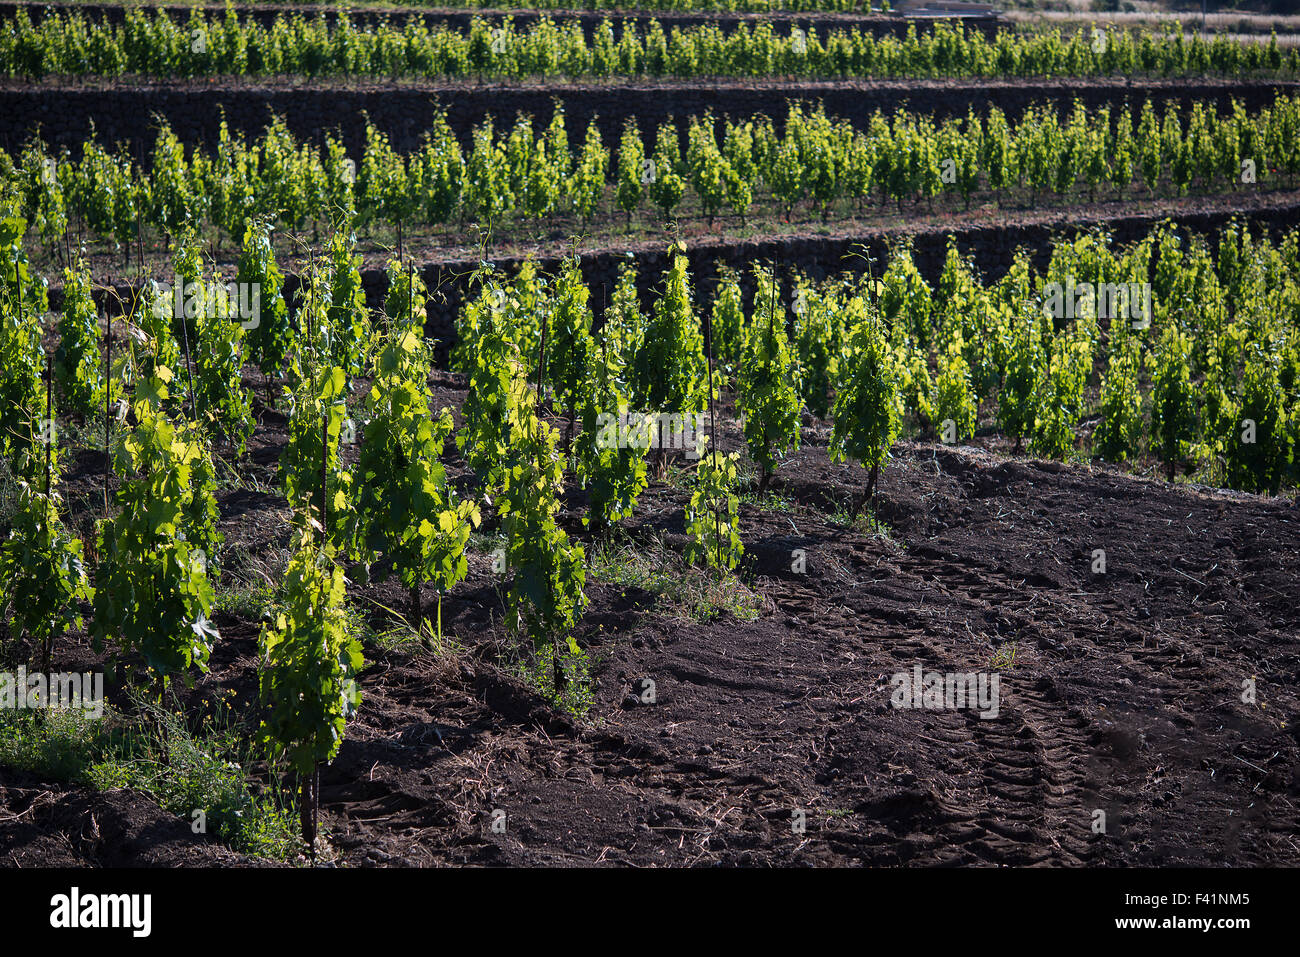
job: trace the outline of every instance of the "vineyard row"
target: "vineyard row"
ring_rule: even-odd
[[[718,122],[709,116],[662,124],[649,147],[630,120],[613,155],[592,121],[580,146],[572,147],[563,112],[557,110],[544,130],[522,113],[510,130],[495,131],[490,117],[475,128],[466,150],[440,113],[418,151],[403,156],[371,125],[359,164],[331,134],[320,148],[296,140],[278,118],[251,145],[222,126],[216,150],[186,149],[166,124],[159,130],[147,166],[90,140],[76,160],[66,151],[53,157],[37,138],[14,158],[0,150],[0,181],[46,246],[61,248],[73,224],[128,251],[146,228],[170,235],[217,226],[233,242],[241,241],[250,223],[263,220],[299,232],[309,225],[342,228],[380,223],[409,226],[477,223],[485,246],[511,220],[528,223],[571,212],[585,222],[616,209],[628,218],[650,207],[665,221],[674,217],[688,190],[708,220],[725,212],[744,218],[763,197],[790,214],[804,204],[828,219],[838,204],[923,202],[946,196],[966,202],[984,187],[998,197],[1017,189],[1033,204],[1046,195],[1066,200],[1081,187],[1090,199],[1109,189],[1121,198],[1138,184],[1183,195],[1195,184],[1205,192],[1290,179],[1300,173],[1300,98],[1284,96],[1251,115],[1238,102],[1223,116],[1197,102],[1188,112],[1171,103],[1159,114],[1148,100],[1136,117],[1130,108],[1087,110],[1078,102],[1064,118],[1049,106],[1032,106],[1015,126],[997,109],[938,122],[915,112],[875,113],[863,131],[816,108],[792,104],[781,136],[769,116]]]
[[[123,24],[113,24],[75,14],[49,16],[34,25],[23,8],[0,29],[0,75],[35,78],[50,75],[145,75],[169,78],[220,75],[277,75],[446,78],[765,77],[842,78],[1013,77],[1265,75],[1292,78],[1300,74],[1300,50],[1281,50],[1274,35],[1267,43],[1185,35],[1180,31],[1159,34],[1119,31],[1018,33],[1000,30],[992,40],[979,31],[941,23],[922,34],[911,24],[902,40],[857,29],[831,29],[825,39],[794,25],[782,33],[769,21],[737,24],[729,33],[711,23],[665,31],[657,20],[643,28],[628,20],[618,28],[603,20],[588,43],[580,21],[543,19],[518,30],[508,16],[498,25],[476,17],[467,29],[409,21],[400,29],[386,22],[358,28],[343,14],[332,24],[324,18],[278,17],[269,28],[228,8],[223,18],[194,9],[183,22],[164,11],[127,10]]]

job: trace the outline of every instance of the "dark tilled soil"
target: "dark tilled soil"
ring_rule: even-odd
[[[825,430],[814,430],[772,484],[786,508],[741,507],[746,579],[766,604],[759,620],[694,621],[669,613],[648,594],[589,579],[590,605],[577,636],[591,654],[594,705],[581,723],[559,714],[510,674],[502,655],[501,608],[486,554],[472,555],[470,578],[444,600],[443,625],[464,650],[452,656],[368,647],[361,708],[334,763],[322,772],[323,817],[337,862],[347,865],[537,864],[726,865],[1283,865],[1300,863],[1300,646],[1295,581],[1300,568],[1300,508],[1297,503],[1159,482],[1104,469],[1009,458],[988,450],[901,443],[881,480],[878,535],[830,520],[862,488],[863,470],[827,462]],[[96,794],[5,772],[0,789],[0,861],[10,864],[248,864],[131,793]],[[1001,693],[998,717],[983,720],[974,710],[897,710],[890,703],[894,673],[990,671],[996,657]],[[280,495],[227,489],[221,495],[229,553],[270,556],[288,543]],[[229,688],[247,701],[256,690],[256,623],[224,616],[211,672],[191,693],[195,699]],[[645,495],[627,531],[635,543],[656,535],[680,549],[685,491],[660,485]],[[66,490],[79,508],[94,507],[99,454],[80,455]],[[283,440],[282,420],[269,414],[252,456],[267,477]],[[352,589],[355,601],[400,602],[391,584]],[[438,402],[458,403],[463,393],[452,377],[440,377]],[[94,660],[74,635],[62,649],[69,663]],[[655,682],[655,704],[631,703],[646,678]],[[739,435],[730,420],[719,445],[737,448]],[[1106,551],[1106,574],[1091,573],[1097,548]],[[566,508],[563,523],[578,536],[578,512]],[[1246,680],[1255,681],[1256,704],[1241,701]],[[806,553],[806,572],[791,570],[796,548]],[[490,827],[496,810],[505,812],[505,833]],[[1093,833],[1098,810],[1105,812],[1105,834]]]

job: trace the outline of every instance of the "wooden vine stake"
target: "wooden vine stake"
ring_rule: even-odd
[[[42,436],[45,446],[44,507],[50,509],[51,480],[52,464],[51,458],[55,435],[52,414],[52,383],[53,379],[52,352],[46,352],[46,396],[45,417],[42,423]],[[52,630],[43,643],[43,672],[49,673],[52,654],[53,634]]]
[[[706,352],[709,376],[709,391],[708,396],[710,423],[710,444],[714,471],[717,472],[717,451],[714,400],[713,332],[709,313],[703,311]],[[719,511],[719,504],[715,498],[714,504],[715,530],[715,554],[718,567],[719,581],[724,577],[724,570],[721,558],[721,523]]]
[[[874,500],[879,470],[879,463],[872,465],[869,471],[867,485],[862,495],[855,503],[852,514],[855,519],[869,499]],[[869,287],[872,310],[873,322],[880,326],[879,307],[874,268],[875,260],[868,250],[866,256],[868,264]]]
[[[192,423],[197,421],[198,414],[196,393],[194,389],[190,349],[188,335],[188,319],[185,314],[185,306],[183,302],[183,285],[181,289],[173,289],[173,313],[179,311],[182,328],[190,403],[190,418]]]
[[[137,210],[136,223],[138,268],[139,276],[143,280],[145,272],[143,257],[142,221],[143,213],[143,204],[136,202]],[[137,142],[137,151],[138,169],[143,170],[143,145]],[[126,264],[129,264],[129,247],[126,256]]]
[[[302,824],[304,837],[308,844],[310,857],[313,867],[316,862],[316,838],[318,834],[320,763],[316,761],[310,774],[303,777],[301,784],[300,802],[302,810]],[[322,448],[320,481],[321,493],[320,513],[322,550],[327,540],[328,516],[328,495],[327,491],[329,424],[329,409],[322,404]]]
[[[42,431],[45,447],[44,495],[48,502],[51,489],[51,465],[52,447],[55,440],[52,413],[52,383],[53,379],[52,358],[52,353],[47,352],[46,359],[46,396],[45,417],[42,423]]]
[[[542,441],[544,426],[541,420],[544,371],[548,329],[547,320],[547,313],[543,311],[541,317],[541,323],[536,391],[537,395],[536,406],[536,418],[538,422],[538,436],[539,446]],[[553,681],[557,690],[566,687],[568,680],[552,639],[552,663]]]
[[[779,263],[779,259],[773,264],[772,273],[772,289],[770,299],[769,318],[767,368],[766,373],[770,382],[772,353],[775,340],[775,311],[777,299],[777,290]],[[759,498],[764,494],[771,477],[772,473],[764,469],[760,481],[758,491]],[[766,419],[763,430],[763,439],[766,447],[768,440]]]
[[[109,311],[106,318],[105,376],[105,412],[104,435],[105,450],[103,492],[104,518],[108,518],[109,504],[110,446],[112,375],[111,355],[112,351],[112,338],[111,331],[112,315]]]
[[[424,616],[420,590],[420,583],[417,577],[410,587],[409,598],[411,621],[417,636],[423,640],[424,628]],[[414,281],[415,273],[413,259],[408,264],[408,327],[412,327],[414,323]],[[440,627],[440,595],[439,597],[439,629]],[[400,256],[400,237],[399,239],[399,258]]]

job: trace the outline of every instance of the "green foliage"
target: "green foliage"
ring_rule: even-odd
[[[242,727],[228,723],[225,707],[193,729],[187,716],[149,702],[144,696],[127,691],[135,712],[128,717],[107,706],[102,717],[84,714],[78,709],[0,714],[0,764],[27,771],[43,778],[82,784],[103,791],[125,789],[147,796],[168,812],[190,821],[195,810],[204,810],[209,832],[234,850],[275,860],[289,860],[298,850],[291,817],[278,795],[250,780],[245,770],[259,759]]]
[[[799,158],[798,167],[801,174],[802,188],[812,203],[822,209],[823,221],[827,219],[831,205],[840,195],[842,187],[842,173],[845,161],[832,124],[820,103],[815,110],[806,114],[796,105],[791,105],[787,123],[787,137],[793,137]]]
[[[761,471],[760,489],[765,489],[781,458],[799,446],[802,404],[794,373],[795,365],[791,357],[783,323],[777,323],[775,316],[769,315],[766,322],[758,321],[750,325],[741,363],[737,385],[737,404],[744,418],[744,434],[750,455]]]
[[[900,380],[899,370],[880,323],[874,316],[862,315],[853,332],[850,349],[851,355],[846,381],[836,397],[832,435],[829,450],[832,461],[856,460],[871,471],[867,494],[874,490],[874,477],[887,459],[900,430],[901,424],[897,398]],[[860,315],[865,311],[860,298],[856,309]]]
[[[436,416],[431,416],[424,364],[417,355],[421,344],[410,329],[402,329],[390,336],[377,360],[373,384],[367,398],[361,454],[356,472],[358,536],[370,554],[383,553],[409,589],[434,580],[440,593],[451,588],[469,572],[464,552],[472,529],[480,523],[480,512],[474,501],[457,501],[440,460],[446,439],[452,432],[452,415],[445,408]]]
[[[714,359],[716,364],[729,378],[734,376],[738,370],[744,342],[746,322],[739,278],[734,270],[724,266],[719,268],[719,282],[711,305],[710,324],[715,352]]]
[[[1131,183],[1134,173],[1134,153],[1136,149],[1132,134],[1132,121],[1130,112],[1126,106],[1120,113],[1115,125],[1114,135],[1110,138],[1108,151],[1111,164],[1111,179],[1116,188],[1117,194],[1122,198],[1124,189]]]
[[[243,301],[251,307],[255,304],[251,296],[232,294],[218,279],[208,280],[203,276],[197,250],[187,241],[177,247],[176,277],[187,285],[184,315],[179,321],[188,326],[187,339],[192,357],[194,388],[194,404],[197,420],[213,435],[221,435],[237,457],[242,457],[254,426],[251,398],[242,385],[244,353],[245,322],[253,322],[259,309],[249,309],[254,315],[245,320],[242,316]]]
[[[244,235],[242,252],[239,260],[236,281],[259,290],[258,297],[259,306],[255,324],[249,326],[247,339],[251,358],[265,375],[279,375],[286,371],[289,353],[293,340],[293,333],[289,323],[288,310],[282,295],[283,275],[275,261],[270,239],[271,228],[266,223],[250,222]]]
[[[682,556],[668,547],[658,535],[645,540],[622,540],[616,535],[593,541],[590,555],[589,574],[596,579],[622,589],[648,593],[654,597],[654,612],[668,619],[703,622],[717,621],[725,615],[740,621],[756,621],[766,610],[766,600],[734,575],[719,575],[704,568],[687,564]]]
[[[940,434],[944,441],[959,442],[974,435],[978,416],[978,405],[971,382],[971,370],[963,354],[964,343],[958,334],[940,354],[933,406],[933,418],[940,428]],[[943,433],[947,422],[953,423],[950,436]]]
[[[1242,376],[1237,421],[1233,428],[1238,433],[1225,440],[1227,478],[1231,487],[1276,494],[1295,454],[1289,433],[1288,420],[1297,413],[1286,408],[1286,398],[1278,379],[1279,361],[1256,343],[1248,353]]]
[[[47,154],[42,141],[38,138],[29,142],[20,154],[18,172],[23,185],[21,214],[46,244],[53,244],[63,239],[67,227],[67,211],[63,185],[58,172],[60,162]]]
[[[152,170],[149,213],[153,221],[169,234],[179,234],[198,226],[192,219],[196,198],[187,170],[183,145],[165,121],[158,130],[152,155]]]
[[[1107,153],[1107,146],[1110,139],[1110,106],[1105,106],[1097,113],[1097,125],[1103,132],[1099,135],[1089,135],[1086,139],[1086,152],[1082,168],[1082,172],[1087,183],[1089,192],[1089,201],[1095,199],[1096,190],[1111,177],[1110,158]]]
[[[392,149],[386,134],[368,123],[366,129],[366,144],[357,177],[357,208],[359,222],[383,220],[400,224],[410,219],[416,207],[417,193],[412,189],[405,160]]]
[[[282,488],[296,518],[321,528],[321,507],[327,506],[326,540],[337,547],[347,540],[347,529],[350,523],[352,476],[342,463],[340,443],[347,421],[346,376],[343,369],[336,366],[315,367],[310,365],[304,370],[296,371],[299,359],[295,358],[296,386],[285,391],[289,401],[288,438],[280,462]]]
[[[774,196],[784,207],[786,219],[789,220],[794,205],[804,198],[804,179],[799,163],[798,145],[789,136],[777,145],[768,165],[764,172],[764,178]]]
[[[1100,404],[1101,420],[1094,435],[1094,453],[1107,461],[1120,462],[1137,452],[1142,426],[1142,403],[1139,379],[1140,361],[1140,345],[1134,337],[1124,337],[1113,344],[1107,369],[1101,385]]]
[[[1144,104],[1140,117],[1136,145],[1138,153],[1138,162],[1143,182],[1151,193],[1155,194],[1160,180],[1164,159],[1162,151],[1163,142],[1152,101],[1148,99]]]
[[[637,290],[635,261],[630,259],[620,263],[617,283],[606,304],[601,332],[604,341],[622,357],[625,366],[633,362],[640,351],[645,332],[646,318],[641,312],[639,295]],[[625,372],[625,379],[631,380],[631,370]]]
[[[507,298],[499,285],[487,286],[472,315],[477,317],[472,324],[462,322],[461,344],[472,352],[461,352],[460,368],[468,377],[469,390],[461,409],[465,427],[457,434],[456,441],[464,457],[486,488],[496,488],[502,479],[502,466],[512,439],[513,411],[523,399],[525,370],[503,311],[494,304]],[[500,299],[494,294],[501,291]]]
[[[263,625],[258,643],[264,665],[259,673],[259,692],[265,712],[258,731],[259,741],[274,759],[284,758],[301,776],[311,774],[317,762],[328,762],[338,754],[347,722],[361,702],[355,676],[363,666],[361,646],[348,631],[344,607],[346,580],[330,546],[320,545],[310,529],[301,531],[281,584],[276,622]]]
[[[670,219],[674,208],[679,204],[685,191],[686,183],[681,171],[682,167],[676,125],[670,122],[660,126],[655,153],[652,158],[646,191],[652,203],[659,208],[665,221]]]
[[[12,634],[28,636],[47,650],[68,628],[81,628],[82,622],[78,601],[91,601],[94,594],[84,566],[81,541],[67,532],[59,517],[58,493],[42,494],[26,483],[20,483],[17,513],[7,537],[0,543],[0,607],[7,608]]]
[[[628,117],[625,122],[618,155],[618,172],[616,192],[616,200],[618,207],[624,211],[630,224],[631,216],[640,203],[646,176],[644,146],[634,118]]]
[[[250,182],[253,202],[250,212],[254,215],[280,221],[292,230],[302,229],[308,215],[323,204],[323,190],[320,182],[324,176],[317,153],[305,144],[298,146],[282,117],[274,115],[266,130],[255,159],[256,171]],[[395,219],[398,209],[391,208]]]
[[[688,145],[685,161],[690,183],[700,201],[702,209],[711,226],[715,216],[728,199],[727,183],[734,175],[730,165],[719,151],[715,137],[713,116],[707,115],[701,119],[692,119],[688,132]]]
[[[122,479],[116,498],[121,513],[100,525],[97,550],[100,557],[91,634],[98,649],[107,640],[142,656],[147,666],[162,677],[196,666],[204,672],[216,632],[208,620],[214,597],[209,568],[215,561],[220,535],[215,531],[216,507],[210,460],[199,431],[170,422],[163,411],[171,370],[158,366],[153,377],[139,382],[133,407],[136,425],[123,435],[115,451],[114,466]]]
[[[881,281],[882,287],[879,306],[882,317],[890,329],[891,341],[897,344],[911,337],[920,347],[929,347],[933,330],[931,317],[933,306],[930,288],[915,265],[909,247],[904,246],[896,251]]]
[[[1168,477],[1172,481],[1178,462],[1186,456],[1197,435],[1198,421],[1195,396],[1188,361],[1192,349],[1191,340],[1172,323],[1166,326],[1151,361],[1152,385],[1152,430],[1156,441],[1154,445],[1167,469]]]
[[[545,134],[545,147],[553,173],[555,184],[563,183],[568,179],[573,171],[573,162],[569,146],[562,101],[556,99],[554,105],[551,121]]]
[[[355,178],[353,162],[347,157],[346,149],[340,140],[332,134],[327,133],[325,139],[325,150],[322,162],[323,189],[319,198],[324,207],[326,222],[335,230],[349,229],[356,217],[356,202],[353,187]],[[429,171],[425,167],[422,171],[422,183],[428,183]],[[426,214],[432,218],[435,214],[435,209],[429,209]],[[459,183],[455,189],[459,193]]]
[[[68,190],[69,201],[91,231],[106,238],[112,238],[129,259],[131,244],[135,241],[139,206],[147,196],[147,181],[133,179],[133,165],[126,155],[112,156],[99,145],[93,136],[83,147],[81,163],[73,168]],[[195,158],[196,162],[204,156],[200,153]]]
[[[556,407],[566,409],[571,416],[575,415],[583,395],[588,367],[594,362],[595,345],[591,333],[592,317],[588,305],[589,293],[576,258],[566,259],[557,278],[553,311],[549,322],[546,367],[547,378],[554,389]]]
[[[583,524],[604,528],[630,515],[641,492],[647,487],[646,448],[639,442],[626,441],[632,430],[619,343],[605,336],[599,349],[593,351],[586,372],[581,402],[582,437],[575,456],[576,470],[582,486],[588,492],[589,508]],[[629,422],[629,429],[620,430],[620,422]]]
[[[1179,116],[1173,105],[1169,103],[1162,123],[1161,136],[1161,149],[1168,162],[1171,182],[1177,194],[1182,195],[1187,192],[1193,176],[1193,154],[1191,142],[1185,137]]]
[[[702,411],[708,406],[709,387],[707,361],[704,351],[703,331],[694,313],[687,270],[687,258],[682,244],[675,244],[671,251],[672,261],[665,278],[665,290],[656,303],[654,315],[648,324],[637,355],[633,383],[633,397],[641,408],[675,411],[686,413]]]
[[[826,419],[830,406],[829,391],[841,375],[841,355],[844,349],[842,324],[834,312],[834,295],[826,295],[801,281],[797,288],[793,309],[795,317],[795,347],[797,356],[798,382],[803,403],[816,416]],[[759,308],[770,308],[770,292],[763,290],[761,283],[756,301]],[[756,321],[761,321],[756,307]]]
[[[1069,333],[1050,337],[1050,358],[1046,366],[1041,366],[1033,395],[1034,417],[1031,447],[1034,452],[1056,458],[1066,458],[1075,445],[1073,426],[1083,412],[1084,393],[1092,366],[1091,343],[1086,334],[1087,325],[1080,320]]]
[[[65,410],[87,418],[102,410],[105,384],[100,352],[97,310],[91,294],[90,273],[83,267],[64,270],[64,301],[62,315],[58,325],[59,344],[54,355],[54,371]]]
[[[905,338],[892,346],[898,377],[898,397],[902,412],[911,418],[922,431],[930,431],[934,417],[932,398],[935,393],[935,387],[929,366],[928,352],[909,338]]]
[[[40,344],[38,317],[45,308],[44,284],[36,282],[29,270],[21,242],[27,222],[15,216],[0,220],[0,447],[9,459],[11,470],[17,475],[30,475],[29,454],[41,433],[40,420],[44,417],[45,397],[41,381],[45,362]]]
[[[702,562],[709,567],[731,569],[737,566],[744,551],[739,532],[739,499],[733,490],[736,484],[738,453],[724,455],[705,453],[697,465],[695,486],[685,511],[685,521],[688,538],[685,554],[687,562]]]
[[[1011,140],[1010,131],[1003,113],[995,107],[990,110],[985,123],[983,143],[983,164],[987,171],[988,185],[996,194],[1009,186],[1014,179],[1012,164],[1014,153],[1014,145]]]
[[[1300,172],[1300,153],[1291,146],[1300,116],[1300,97],[1286,96],[1250,115],[1236,101],[1229,113],[1170,105],[1158,127],[1150,103],[1143,108],[1136,137],[1129,109],[1088,111],[1078,101],[1063,122],[1055,104],[1029,104],[1014,127],[1000,110],[944,120],[904,110],[871,115],[865,130],[828,118],[823,108],[790,103],[782,137],[768,115],[725,121],[721,148],[712,116],[684,117],[687,147],[683,157],[675,121],[661,125],[649,159],[635,123],[623,126],[612,200],[630,219],[644,201],[671,219],[689,191],[710,221],[726,208],[743,219],[757,196],[778,202],[788,218],[804,202],[827,218],[842,200],[860,207],[875,189],[883,202],[929,202],[942,193],[967,203],[982,185],[996,193],[1027,186],[1032,204],[1048,191],[1067,201],[1081,179],[1091,195],[1106,183],[1123,192],[1136,174],[1153,189],[1166,169],[1176,192],[1237,188],[1239,161],[1249,156],[1263,179]],[[490,117],[471,129],[472,146],[466,155],[442,110],[415,150],[404,156],[370,123],[359,172],[331,134],[321,144],[295,141],[282,117],[273,116],[259,139],[247,144],[221,121],[215,150],[186,152],[165,125],[155,139],[151,166],[142,169],[124,155],[110,156],[91,139],[80,160],[49,156],[39,138],[26,144],[17,164],[0,165],[0,177],[47,246],[62,243],[69,209],[76,209],[93,232],[122,246],[128,258],[138,228],[170,233],[217,225],[239,243],[252,222],[280,223],[296,234],[307,224],[349,230],[354,222],[396,224],[399,246],[407,223],[450,224],[457,215],[474,219],[485,251],[507,217],[521,222],[549,217],[569,206],[586,222],[601,208],[608,186],[609,156],[594,120],[574,162],[560,109],[541,132],[527,113],[498,135]],[[673,62],[690,62],[680,57],[684,34],[676,35]],[[956,48],[944,54],[948,62],[965,61]],[[1036,69],[1055,69],[1054,60],[1034,64]],[[404,34],[393,41],[404,47],[412,38]],[[879,64],[863,65],[874,76]]]
[[[233,242],[243,243],[247,230],[259,220],[258,195],[267,191],[258,189],[260,150],[248,148],[240,134],[231,134],[224,116],[219,126],[217,148],[207,168],[207,191],[213,221],[225,231]],[[260,211],[260,216],[274,218],[274,212]]]
[[[826,36],[784,28],[762,16],[722,32],[713,21],[667,31],[659,21],[623,22],[617,41],[609,19],[592,25],[590,40],[577,22],[544,17],[524,30],[507,17],[498,24],[475,15],[467,25],[403,25],[383,19],[359,26],[349,17],[279,15],[269,23],[246,14],[192,11],[187,19],[161,9],[152,13],[133,10],[119,23],[75,14],[32,21],[24,14],[0,35],[0,74],[34,78],[48,74],[185,77],[235,72],[250,75],[488,78],[696,77],[777,75],[827,79],[862,78],[1141,76],[1168,77],[1230,76],[1293,77],[1300,68],[1294,49],[1283,49],[1277,41],[1240,43],[1220,36],[1108,31],[1105,45],[1095,46],[1087,30],[999,30],[993,35],[949,21],[899,35],[867,25],[832,28]],[[890,0],[865,6],[848,0],[648,0],[638,10],[744,12],[889,12]],[[504,0],[457,0],[456,7],[510,7]],[[569,11],[572,0],[545,0],[528,6],[554,11]],[[591,8],[611,11],[619,5],[603,0]],[[195,36],[205,37],[205,50],[194,51]]]
[[[460,203],[466,172],[465,161],[458,141],[447,120],[446,111],[439,111],[420,151],[416,171],[418,179],[418,192],[423,198],[423,219],[432,223],[449,222]]]
[[[1037,322],[1033,316],[1018,316],[1013,313],[1007,317],[1005,350],[1006,365],[998,397],[998,421],[1001,428],[1007,435],[1015,438],[1017,450],[1023,439],[1032,433],[1036,419],[1036,396],[1045,365],[1042,342]]]
[[[571,544],[556,522],[564,471],[564,458],[556,450],[557,432],[537,417],[535,394],[525,384],[521,397],[509,407],[511,439],[503,463],[497,509],[506,539],[506,567],[514,572],[507,600],[508,622],[512,630],[533,647],[544,689],[558,696],[564,694],[570,680],[563,665],[566,655],[578,666],[584,656],[571,632],[587,603],[585,592],[584,550],[581,545]]]
[[[427,315],[428,290],[420,271],[410,266],[405,266],[395,259],[389,261],[386,266],[388,290],[384,303],[384,313],[391,325],[405,327],[409,326],[418,337],[423,338],[423,330]]]
[[[544,216],[553,210],[558,194],[558,185],[552,165],[547,155],[546,140],[535,140],[531,116],[520,113],[504,144],[505,170],[510,191],[516,201],[534,216]]]
[[[349,380],[364,369],[365,351],[372,334],[360,270],[361,256],[355,253],[356,236],[339,231],[332,236],[328,250],[329,304],[325,316],[330,338],[330,362],[344,370]]]
[[[584,222],[589,221],[597,210],[604,194],[609,163],[609,154],[602,141],[595,116],[588,125],[586,137],[577,163],[568,183],[568,192],[577,213]]]
[[[468,212],[478,220],[488,234],[514,200],[514,195],[510,187],[508,161],[503,147],[493,142],[493,128],[490,118],[474,130],[472,151],[466,163],[463,201]]]

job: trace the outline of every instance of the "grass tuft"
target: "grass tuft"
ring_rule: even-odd
[[[744,621],[755,621],[769,608],[767,600],[749,588],[732,573],[720,577],[716,571],[688,565],[678,553],[667,547],[659,535],[654,533],[640,548],[630,541],[613,536],[593,542],[587,551],[588,573],[592,578],[621,588],[645,591],[655,596],[654,611],[667,617],[703,622],[713,621],[727,614]]]
[[[0,764],[44,777],[103,790],[130,789],[147,795],[165,810],[194,825],[202,818],[206,829],[229,847],[247,854],[279,860],[293,859],[299,848],[296,810],[280,788],[255,786],[243,768],[253,760],[250,735],[230,721],[230,712],[222,706],[193,733],[182,716],[141,697],[133,697],[134,713],[131,717],[106,707],[103,717],[97,719],[77,710],[0,713]]]

